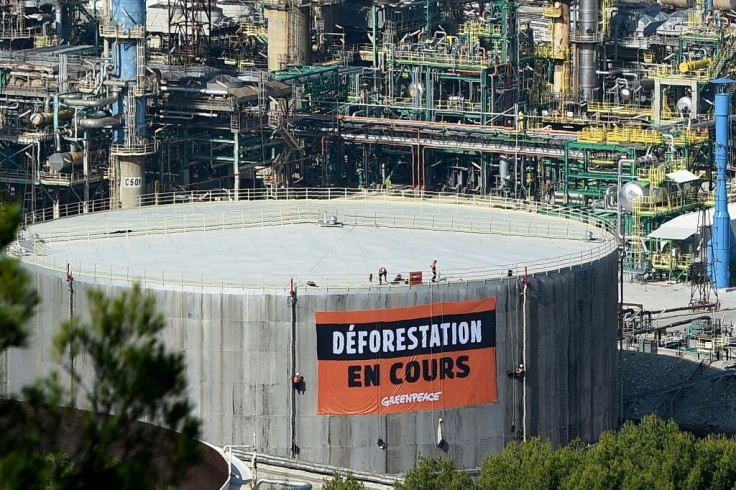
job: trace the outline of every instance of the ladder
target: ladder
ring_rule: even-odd
[[[642,201],[640,198],[633,201],[632,218],[631,223],[630,246],[632,266],[640,271],[645,269],[641,239],[641,217]]]
[[[718,78],[724,74],[724,68],[729,60],[731,60],[736,50],[736,38],[733,36],[729,36],[723,44],[716,63],[711,71],[711,78]]]

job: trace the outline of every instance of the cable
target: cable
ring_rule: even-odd
[[[337,246],[348,233],[354,230],[355,225],[349,228],[350,229],[343,233],[325,253],[310,269],[306,274],[310,274],[324,258],[328,256]]]

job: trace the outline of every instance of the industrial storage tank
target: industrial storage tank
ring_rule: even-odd
[[[191,396],[203,421],[203,439],[216,444],[250,444],[255,439],[258,452],[318,463],[384,473],[400,473],[414,466],[418,455],[447,455],[462,467],[477,467],[489,451],[500,451],[510,441],[537,434],[559,445],[578,437],[593,443],[602,431],[616,427],[617,241],[601,224],[583,215],[585,222],[563,218],[566,209],[478,197],[387,195],[363,191],[303,190],[298,194],[240,195],[182,194],[156,198],[139,209],[95,213],[29,225],[26,236],[15,247],[36,282],[42,302],[34,327],[35,340],[28,349],[8,351],[0,381],[12,392],[55,366],[48,355],[54,327],[71,313],[67,269],[74,278],[74,315],[85,315],[87,290],[95,287],[113,295],[137,280],[155,299],[168,324],[164,337],[169,347],[186,355]],[[429,265],[438,260],[435,281]]]

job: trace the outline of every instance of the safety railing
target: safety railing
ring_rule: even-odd
[[[577,142],[608,143],[617,144],[631,142],[635,142],[647,144],[657,144],[670,143],[677,146],[686,146],[692,144],[704,142],[708,139],[707,133],[690,130],[687,130],[676,133],[663,133],[657,130],[644,129],[639,126],[623,126],[619,127],[601,126],[589,126],[581,129],[577,134]]]
[[[495,196],[435,192],[413,189],[403,189],[377,190],[346,188],[263,188],[259,189],[243,189],[236,191],[229,189],[218,189],[202,191],[177,191],[165,193],[154,193],[141,196],[139,202],[141,207],[207,202],[239,201],[290,200],[332,200],[336,199],[378,202],[382,200],[391,201],[402,199],[422,201],[440,205],[466,205],[511,210],[520,210],[553,215],[598,226],[605,227],[606,223],[595,216],[575,208]],[[56,208],[47,208],[26,214],[24,218],[24,225],[28,226],[50,220],[82,214],[103,211],[111,209],[108,199],[90,201],[86,204],[79,202],[60,205]]]
[[[111,38],[119,38],[140,39],[145,37],[145,30],[143,26],[138,25],[132,26],[132,28],[119,28],[115,24],[109,23],[101,24],[99,30],[101,36]]]
[[[156,152],[156,142],[151,143],[146,143],[134,145],[115,144],[111,145],[110,150],[112,155],[122,156],[141,155],[148,155]]]
[[[649,106],[643,106],[632,104],[617,104],[605,102],[588,101],[588,112],[596,112],[616,114],[627,115],[644,115],[653,116],[653,107]]]
[[[539,274],[562,270],[609,257],[619,246],[607,224],[578,210],[558,206],[492,197],[455,195],[408,191],[383,192],[349,189],[284,189],[276,191],[245,191],[237,194],[238,201],[261,201],[258,206],[215,206],[197,213],[128,213],[104,213],[94,220],[70,221],[43,228],[31,227],[22,250],[16,247],[15,251],[25,262],[62,273],[66,270],[67,262],[47,252],[60,242],[257,228],[308,223],[316,224],[324,211],[335,211],[343,226],[361,226],[418,229],[513,236],[587,240],[591,244],[580,252],[520,263],[493,265],[441,271],[441,284],[463,283]],[[315,281],[320,289],[341,289],[378,287],[363,274],[320,274],[316,277],[271,274],[265,275],[243,274],[237,270],[219,273],[126,266],[71,263],[76,278],[127,283],[138,281],[151,285],[197,288],[241,289],[286,289],[292,279],[302,286]],[[235,201],[236,194],[231,191],[204,193],[181,193],[144,196],[142,205],[163,207],[178,203],[185,206],[205,202]],[[450,205],[507,210],[524,210],[528,213],[455,213],[445,207]],[[426,204],[415,210],[388,206],[375,210],[375,203],[389,203],[412,199]],[[568,220],[536,220],[533,213],[557,216]],[[88,203],[88,212],[108,209],[103,205]],[[399,281],[379,287],[413,287]],[[56,210],[59,216],[73,214],[69,208]],[[32,216],[37,222],[49,213],[37,213]],[[401,273],[403,279],[409,278],[409,271],[392,271]],[[591,241],[585,233],[592,231],[595,236]]]
[[[546,4],[542,6],[542,13],[543,17],[550,18],[559,18],[562,14],[562,9],[559,3],[553,4]]]
[[[416,64],[447,65],[459,67],[474,68],[486,68],[492,66],[489,60],[485,55],[473,53],[469,54],[457,53],[449,53],[428,49],[423,50],[403,49],[386,49],[387,61],[392,62],[403,62]]]

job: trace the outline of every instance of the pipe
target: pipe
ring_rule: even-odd
[[[297,371],[297,344],[298,340],[297,335],[297,289],[292,278],[291,283],[289,301],[290,299],[291,325],[290,345],[291,349],[291,370],[290,377],[296,375]],[[297,409],[296,396],[298,387],[290,387],[291,400],[290,421],[291,443],[291,453],[292,459],[296,457],[297,440],[296,431]]]
[[[120,92],[114,92],[111,96],[105,98],[97,99],[87,99],[67,97],[62,97],[62,100],[66,105],[84,107],[100,107],[112,104],[118,100]]]
[[[674,152],[675,150],[674,135],[670,133],[663,133],[663,138],[665,138],[669,140],[670,144],[670,151]]]
[[[728,163],[729,139],[730,93],[715,94],[715,119],[716,123],[715,146],[715,162],[717,169],[717,174],[715,198],[715,209],[713,219],[713,234],[711,241],[714,252],[713,257],[709,257],[709,269],[713,283],[717,289],[728,287],[730,282],[729,268],[730,264],[730,244],[731,232],[726,181],[726,167]]]
[[[37,127],[42,125],[54,123],[54,116],[53,112],[42,112],[40,113],[35,113],[30,116],[29,120],[32,126]],[[58,121],[71,119],[74,115],[74,111],[70,110],[63,109],[58,111]]]
[[[252,452],[243,451],[241,455],[252,460],[256,464],[261,463],[274,466],[328,476],[332,476],[337,472],[342,475],[344,473],[338,468],[320,464],[320,465],[273,456]],[[355,471],[351,473],[359,481],[393,486],[403,479],[400,477]]]
[[[111,116],[106,117],[98,118],[81,118],[79,121],[79,127],[86,129],[97,129],[110,128],[121,125],[122,123],[121,117]]]
[[[295,488],[298,490],[312,490],[312,484],[307,482],[269,479],[262,478],[257,480],[256,485],[259,489],[261,484],[280,485],[282,486]]]
[[[688,61],[684,61],[679,64],[679,68],[680,72],[684,74],[690,72],[692,72],[709,67],[712,63],[712,60],[709,58],[703,58],[703,59]]]
[[[527,441],[527,380],[528,376],[527,357],[527,338],[526,334],[527,328],[527,295],[528,279],[525,271],[525,276],[523,282],[523,306],[522,310],[523,322],[522,328],[523,332],[522,365],[523,363],[524,375],[522,381],[522,415],[523,441]]]
[[[617,76],[623,74],[625,70],[624,68],[617,68],[615,69],[606,71],[604,70],[596,70],[596,75],[613,76]]]
[[[627,159],[623,158],[618,160],[617,177],[617,204],[616,208],[617,214],[617,236],[621,243],[624,244],[624,235],[621,230],[622,218],[622,208],[621,204],[622,190],[622,172],[624,164],[633,165],[636,161],[636,159]]]
[[[212,90],[204,88],[177,87],[165,85],[161,85],[160,90],[166,92],[171,92],[192,93],[196,94],[219,95],[227,95],[229,94],[228,90]]]
[[[443,123],[438,123],[434,121],[423,121],[392,118],[360,117],[338,116],[338,120],[345,122],[357,122],[362,124],[369,123],[378,126],[384,125],[394,127],[410,127],[410,130],[415,130],[417,126],[425,128],[429,130],[441,130],[444,128],[452,129],[452,131],[476,133],[489,133],[495,135],[511,135],[516,133],[516,131],[506,126],[486,125],[470,126],[472,125],[462,125]],[[573,131],[559,130],[541,128],[531,131],[527,130],[527,134],[541,133],[558,136],[565,136],[567,139],[574,140],[577,133]],[[504,113],[492,113],[497,117],[504,115]]]
[[[198,116],[212,118],[216,118],[220,115],[216,113],[197,112],[175,111],[169,111],[165,110],[160,113],[165,116],[171,115],[172,116]]]

